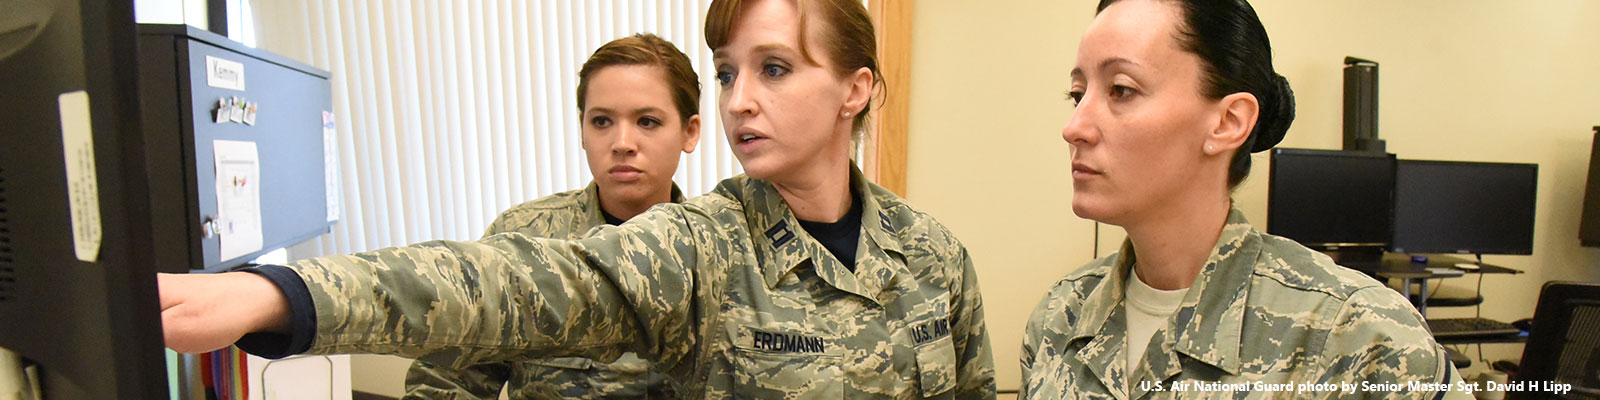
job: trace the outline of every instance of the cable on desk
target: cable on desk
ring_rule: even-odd
[[[1483,277],[1484,276],[1482,255],[1480,252],[1479,254],[1475,254],[1478,266],[1477,270],[1478,274],[1477,287],[1475,296],[1479,299],[1475,307],[1475,317],[1481,318],[1481,306],[1484,301],[1481,290]],[[1476,343],[1479,362],[1487,364],[1487,362],[1484,358],[1482,348],[1483,342]]]
[[[1476,293],[1475,295],[1480,299],[1475,307],[1475,316],[1481,318],[1481,305],[1483,302],[1481,288],[1484,272],[1482,268],[1483,264],[1482,255],[1477,253],[1476,257],[1479,268],[1477,269],[1478,273],[1478,277]]]

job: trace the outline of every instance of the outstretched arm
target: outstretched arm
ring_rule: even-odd
[[[627,224],[581,241],[538,239],[518,234],[497,235],[477,242],[436,241],[357,254],[310,259],[290,266],[306,286],[314,306],[315,334],[307,353],[386,353],[425,359],[438,364],[461,366],[478,362],[577,355],[604,360],[631,349],[649,354],[670,349],[673,339],[690,333],[687,317],[693,288],[692,265],[697,262],[697,229],[690,226],[703,214],[685,212],[684,207],[656,208]],[[194,309],[210,311],[191,319],[207,325],[224,325],[202,336],[168,328],[169,345],[183,351],[201,351],[227,344],[226,339],[248,332],[280,330],[289,325],[280,312],[282,305],[264,306],[253,300],[237,307],[216,305],[228,302],[227,295],[193,299],[194,291],[242,292],[249,286],[244,277],[215,275],[183,288],[163,286],[163,303],[193,303]],[[215,284],[216,288],[195,289]]]

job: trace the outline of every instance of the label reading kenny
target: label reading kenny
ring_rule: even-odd
[[[819,337],[787,333],[774,333],[751,329],[750,333],[752,341],[752,345],[755,349],[774,352],[797,353],[825,353],[827,345],[825,341]]]
[[[77,91],[58,95],[58,103],[61,123],[70,217],[76,258],[86,262],[96,262],[100,251],[103,232],[99,207],[97,174],[94,152],[89,97],[86,91]]]
[[[245,80],[243,64],[237,62],[211,56],[206,56],[207,76],[207,86],[241,91],[245,91]]]

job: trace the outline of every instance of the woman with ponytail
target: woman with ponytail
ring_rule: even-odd
[[[1119,252],[1092,262],[1062,279],[1038,305],[1028,323],[1022,352],[1023,398],[1156,398],[1251,394],[1268,397],[1428,397],[1463,394],[1436,390],[1461,380],[1425,327],[1422,317],[1396,292],[1297,243],[1255,230],[1232,203],[1231,192],[1250,172],[1250,153],[1266,151],[1281,141],[1295,116],[1294,96],[1287,81],[1273,70],[1269,40],[1256,12],[1243,0],[1103,0],[1079,47],[1068,96],[1076,110],[1062,133],[1072,150],[1073,212],[1082,217],[1125,228],[1128,238]]]

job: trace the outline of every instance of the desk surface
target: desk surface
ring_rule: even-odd
[[[1517,335],[1494,337],[1464,338],[1459,337],[1451,338],[1435,338],[1438,343],[1443,345],[1466,344],[1493,343],[1526,343],[1529,334],[1525,332]]]
[[[1465,274],[1519,274],[1523,271],[1510,268],[1488,264],[1480,264],[1479,271],[1468,271],[1458,269],[1454,264],[1461,263],[1470,263],[1470,260],[1450,255],[1434,255],[1428,256],[1428,261],[1424,263],[1413,262],[1408,254],[1389,253],[1384,255],[1382,261],[1377,263],[1370,262],[1366,263],[1355,262],[1346,264],[1347,267],[1365,272],[1373,273],[1384,278],[1399,279],[1427,279],[1440,277],[1429,271],[1428,268],[1446,268],[1460,270]]]

